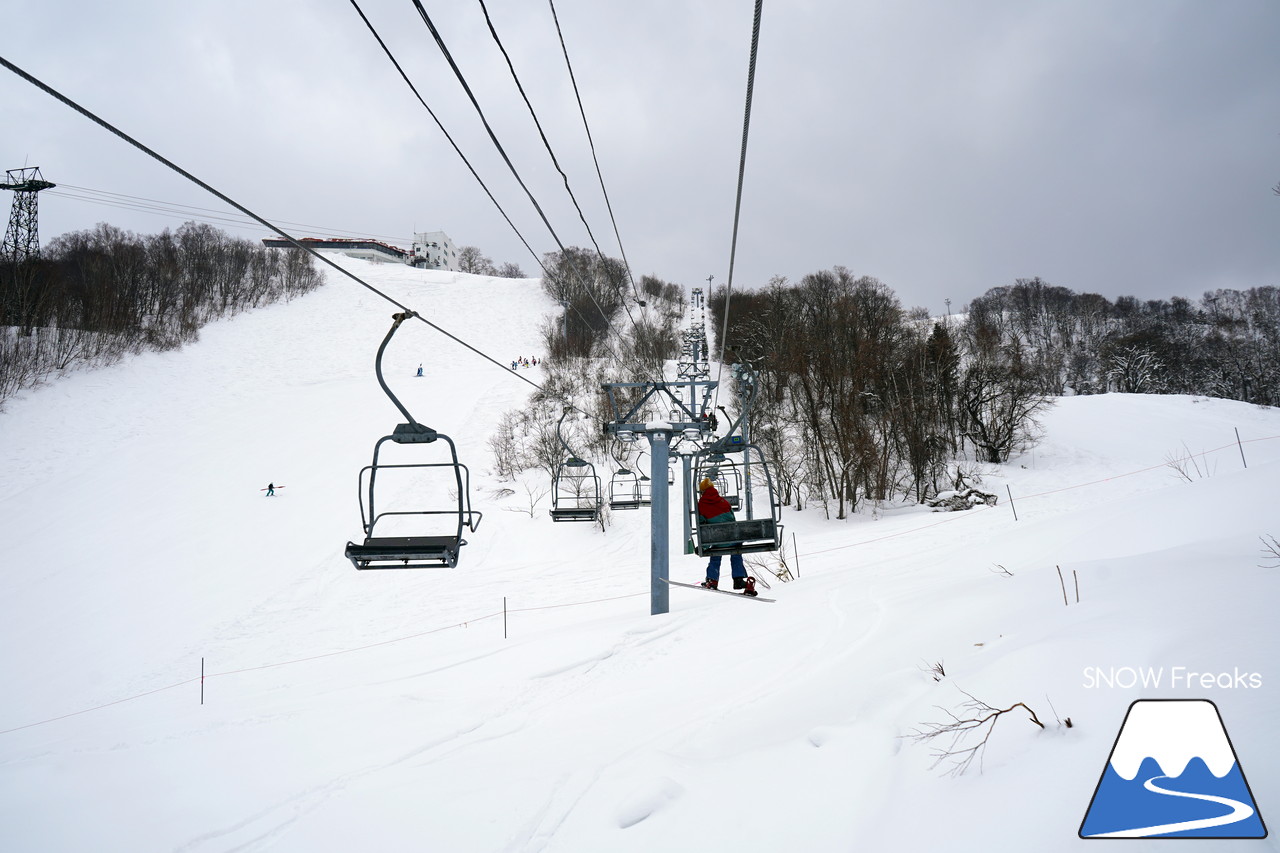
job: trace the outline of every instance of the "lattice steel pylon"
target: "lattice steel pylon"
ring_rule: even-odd
[[[38,191],[56,187],[54,183],[44,180],[38,167],[7,170],[7,180],[0,184],[0,189],[13,190],[15,194],[9,221],[0,251],[0,258],[16,264],[40,258],[38,231]]]
[[[690,327],[682,336],[682,345],[677,364],[678,377],[682,379],[706,379],[710,377],[708,348],[705,323],[705,300],[702,288],[693,288],[690,301]]]

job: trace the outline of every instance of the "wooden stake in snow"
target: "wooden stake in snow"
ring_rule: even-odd
[[[1243,449],[1241,440],[1239,434],[1238,428],[1233,428],[1236,436],[1238,445],[1244,466],[1247,470],[1247,462]]]
[[[1060,566],[1056,566],[1058,573],[1064,599],[1064,606],[1069,606],[1069,602],[1065,588],[1065,584]]]
[[[1018,519],[1016,509],[1010,488],[1007,483],[1006,488],[1010,501],[1010,505],[1016,522]]]

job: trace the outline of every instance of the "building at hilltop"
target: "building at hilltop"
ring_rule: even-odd
[[[405,261],[415,266],[432,269],[459,271],[457,250],[452,240],[443,231],[415,233],[409,259]]]
[[[409,263],[409,254],[403,250],[380,241],[339,238],[322,239],[316,238],[299,238],[298,242],[318,252],[332,252],[355,258],[381,263]],[[293,243],[283,239],[263,238],[263,245],[270,248],[294,248]]]
[[[420,268],[457,271],[459,267],[457,250],[452,240],[442,231],[415,233],[409,252],[377,240],[341,238],[299,238],[298,242],[316,251],[337,253],[356,258],[381,263],[391,262],[408,264]],[[275,238],[263,238],[264,246],[272,248],[293,248],[293,244],[286,240]]]

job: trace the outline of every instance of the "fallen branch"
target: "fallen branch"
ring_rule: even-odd
[[[1263,543],[1264,547],[1261,552],[1265,555],[1269,555],[1266,559],[1276,559],[1277,563],[1273,566],[1268,566],[1260,565],[1261,568],[1280,568],[1280,542],[1274,537],[1261,536],[1260,539]]]
[[[935,749],[933,753],[935,760],[930,770],[945,761],[949,761],[951,765],[947,775],[962,776],[977,757],[980,773],[985,749],[999,717],[1022,707],[1029,715],[1030,721],[1042,729],[1046,728],[1033,710],[1024,703],[1018,702],[1005,709],[998,709],[961,690],[969,700],[961,705],[963,717],[939,706],[940,710],[951,718],[949,722],[923,724],[924,728],[913,731],[908,737],[918,742],[934,741],[939,738],[948,739],[946,744]],[[961,746],[968,739],[979,734],[982,739],[969,746]]]

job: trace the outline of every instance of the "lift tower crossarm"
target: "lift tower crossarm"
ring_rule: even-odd
[[[660,395],[665,395],[666,406],[661,410],[674,416],[661,418],[671,431],[682,432],[692,429],[701,432],[709,432],[708,416],[711,393],[719,384],[714,381],[683,380],[674,382],[607,383],[602,386],[608,395],[613,417],[605,426],[606,432],[613,434],[624,432],[643,433],[647,420],[640,417],[648,402]],[[628,407],[618,397],[617,392],[621,389],[646,389],[635,402]],[[674,391],[688,388],[688,403]],[[694,406],[694,400],[699,392],[702,398],[701,404]]]

